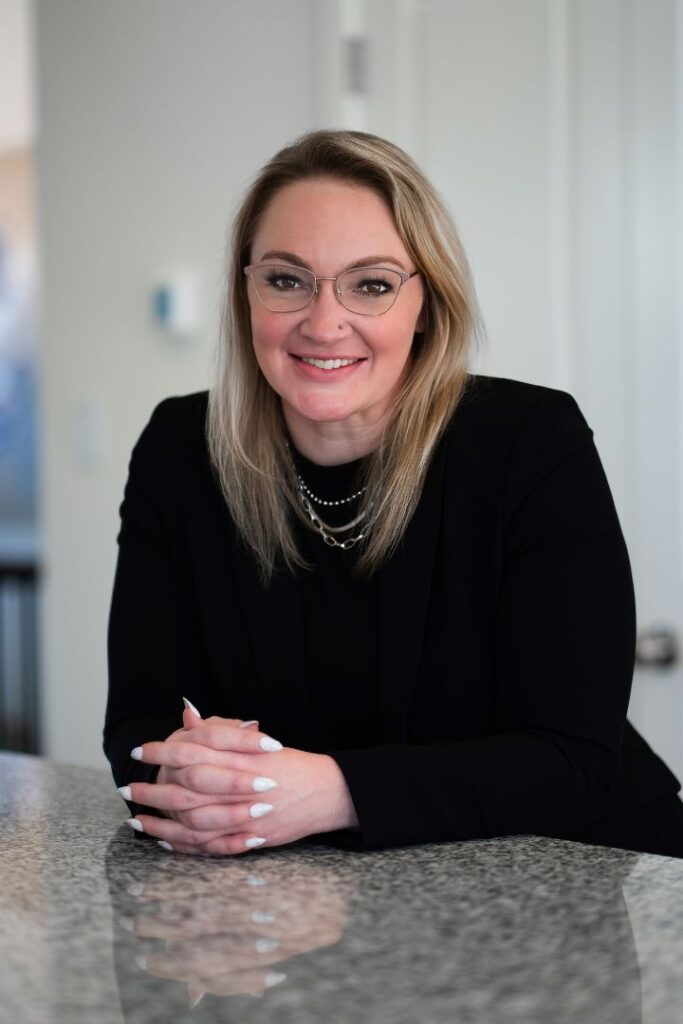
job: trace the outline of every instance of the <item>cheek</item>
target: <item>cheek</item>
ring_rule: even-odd
[[[286,335],[286,326],[280,320],[273,320],[271,316],[256,313],[252,313],[251,321],[252,337],[255,352],[265,357],[270,356],[282,346]]]
[[[410,357],[414,335],[412,329],[406,329],[405,321],[400,321],[393,327],[382,333],[382,337],[376,340],[375,349],[376,355],[380,356],[385,367],[393,372],[400,372]]]

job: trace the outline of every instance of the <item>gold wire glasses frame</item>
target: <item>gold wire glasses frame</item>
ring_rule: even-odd
[[[316,275],[307,269],[289,264],[263,263],[244,267],[244,274],[251,280],[258,299],[265,308],[275,312],[293,312],[306,308],[319,292],[318,282],[327,280],[335,283],[335,292],[340,303],[349,311],[357,314],[374,316],[386,313],[393,306],[402,285],[421,272],[408,272],[373,266],[349,269],[334,277]]]

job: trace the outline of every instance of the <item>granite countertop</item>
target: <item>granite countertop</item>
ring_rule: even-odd
[[[13,1024],[160,1024],[194,1022],[433,1024],[535,1024],[680,1023],[683,1005],[683,860],[526,836],[462,843],[441,843],[375,852],[349,852],[304,842],[219,860],[168,854],[124,825],[127,812],[107,773],[16,755],[0,755],[1,1017]]]

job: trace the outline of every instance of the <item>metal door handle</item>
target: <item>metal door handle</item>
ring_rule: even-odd
[[[672,626],[664,623],[655,623],[649,627],[644,629],[639,632],[636,645],[636,664],[646,666],[655,666],[666,667],[674,665],[678,661],[679,647],[676,631]]]

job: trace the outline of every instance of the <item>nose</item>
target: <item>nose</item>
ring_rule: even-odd
[[[325,280],[319,280],[316,293],[311,302],[302,312],[303,316],[300,327],[301,332],[304,337],[320,342],[333,342],[348,337],[350,326],[347,319],[349,314],[338,298],[335,281]]]

